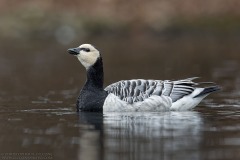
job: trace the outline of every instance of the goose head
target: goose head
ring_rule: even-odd
[[[72,48],[68,49],[68,53],[69,53],[76,56],[83,66],[87,69],[92,66],[94,65],[98,58],[100,58],[100,54],[99,52],[93,45],[89,44],[83,44],[78,47],[74,48]]]

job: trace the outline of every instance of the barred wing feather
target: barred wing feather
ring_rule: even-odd
[[[105,89],[108,93],[112,93],[117,96],[122,100],[127,102],[131,104],[135,102],[143,101],[153,95],[161,96],[163,95],[171,98],[173,103],[174,102],[180,99],[185,96],[190,94],[195,90],[194,86],[198,84],[191,81],[196,78],[194,78],[188,78],[190,79],[186,79],[177,81],[171,81],[167,80],[163,81],[159,80],[145,80],[141,79],[125,80],[114,83],[106,87]]]

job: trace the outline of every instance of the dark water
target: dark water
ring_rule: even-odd
[[[11,43],[2,43],[0,57],[0,159],[70,159],[95,159],[114,160],[123,159],[151,159],[218,160],[236,160],[240,158],[240,73],[239,38],[233,37],[229,39],[208,37],[194,38],[180,37],[182,38],[162,38],[123,40],[117,40],[105,38],[91,39],[87,41],[94,44],[101,50],[104,59],[105,75],[105,83],[108,84],[123,79],[141,78],[150,79],[176,79],[199,76],[201,81],[213,81],[222,86],[222,91],[211,95],[192,111],[184,112],[176,112],[124,113],[75,113],[75,101],[79,91],[85,80],[85,71],[75,58],[66,53],[67,48],[78,46],[78,42],[63,46],[54,41],[50,43],[36,40],[29,42],[17,42],[13,48]]]

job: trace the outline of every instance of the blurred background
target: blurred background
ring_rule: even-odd
[[[0,129],[0,157],[7,153],[18,152],[35,153],[42,152],[49,153],[56,159],[119,159],[123,158],[138,159],[183,159],[239,159],[239,144],[240,68],[240,0],[150,0],[51,0],[0,0]],[[141,78],[146,79],[168,79],[173,80],[191,77],[201,77],[200,81],[213,81],[222,87],[222,91],[211,95],[198,106],[194,111],[186,113],[182,112],[135,114],[76,114],[75,102],[78,94],[86,79],[85,70],[75,57],[67,53],[68,48],[76,47],[83,43],[91,43],[99,49],[103,57],[105,74],[105,86],[113,82],[125,79]]]
[[[140,78],[163,79],[176,79],[194,76],[206,77],[213,81],[213,69],[227,65],[239,65],[231,60],[239,59],[240,19],[239,0],[213,0],[207,1],[187,0],[183,1],[173,0],[151,0],[153,1],[135,0],[130,1],[124,0],[75,0],[70,1],[62,0],[50,0],[46,1],[28,0],[0,0],[0,7],[0,88],[2,96],[7,94],[14,95],[43,95],[52,90],[56,91],[60,90],[79,89],[85,81],[85,71],[75,58],[67,54],[66,50],[71,47],[76,47],[83,43],[93,43],[101,52],[104,59],[106,84],[122,79]]]

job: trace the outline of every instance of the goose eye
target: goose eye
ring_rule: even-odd
[[[82,48],[80,49],[86,52],[90,52],[90,49],[88,48]]]

